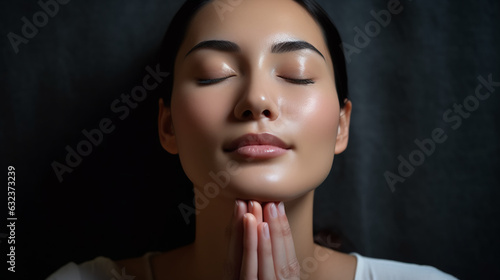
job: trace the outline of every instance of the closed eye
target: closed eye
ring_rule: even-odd
[[[226,77],[211,79],[197,79],[197,83],[200,85],[209,85],[218,83],[223,81],[231,77],[233,77],[236,75],[231,75]]]
[[[296,84],[303,85],[314,84],[315,82],[314,80],[310,79],[298,79],[290,78],[282,76],[277,76],[291,83]]]

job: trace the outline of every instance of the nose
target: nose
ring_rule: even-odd
[[[248,120],[256,120],[266,118],[270,120],[275,120],[279,115],[278,105],[274,99],[275,96],[268,93],[265,85],[258,86],[256,82],[249,82],[246,87],[242,92],[240,97],[234,109],[234,116],[239,120],[245,121]],[[268,91],[272,89],[267,88]]]

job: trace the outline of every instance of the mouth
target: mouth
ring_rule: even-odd
[[[236,139],[224,148],[224,152],[236,154],[237,155],[249,159],[265,159],[274,158],[280,156],[284,154],[292,147],[279,138],[271,134],[267,133],[263,133],[261,134],[246,134]]]

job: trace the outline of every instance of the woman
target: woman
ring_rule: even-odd
[[[133,279],[268,279],[456,279],[431,267],[368,258],[355,254],[344,254],[313,243],[312,214],[314,190],[328,175],[335,155],[346,150],[352,104],[347,98],[347,82],[344,59],[340,47],[340,37],[324,11],[312,1],[272,0],[218,1],[188,1],[175,16],[165,37],[160,64],[172,74],[159,103],[159,132],[161,145],[170,153],[179,155],[183,169],[193,184],[195,192],[196,238],[193,244],[162,254],[148,254],[141,258],[114,262],[103,257],[79,266],[70,263],[48,279],[72,279],[78,275],[84,279]]]

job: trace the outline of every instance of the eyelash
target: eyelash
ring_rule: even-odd
[[[285,80],[294,84],[303,85],[315,84],[314,80],[310,79],[297,79],[289,78],[281,76],[277,76]],[[213,79],[198,79],[198,81],[197,81],[199,85],[209,85],[218,83],[223,81],[234,76],[228,76],[226,77],[219,78]]]
[[[277,76],[285,80],[294,84],[303,85],[314,84],[315,82],[314,80],[310,79],[297,79],[289,78],[281,76]]]
[[[226,77],[219,78],[213,79],[198,79],[197,81],[199,85],[209,85],[218,83],[228,78],[232,77],[234,76],[228,76]]]

